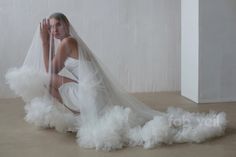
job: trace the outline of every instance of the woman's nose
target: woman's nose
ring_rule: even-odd
[[[51,29],[52,33],[56,33],[57,32],[57,28],[56,27],[52,27],[52,31]]]

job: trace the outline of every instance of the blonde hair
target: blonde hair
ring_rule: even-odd
[[[57,20],[62,21],[67,25],[68,25],[69,27],[70,23],[68,19],[63,13],[58,12],[51,14],[49,17],[49,19],[53,18]]]

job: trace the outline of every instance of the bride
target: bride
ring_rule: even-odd
[[[40,33],[42,42],[44,63],[46,71],[48,72],[49,68],[49,57],[50,56],[51,64],[51,77],[49,87],[49,93],[54,97],[60,102],[63,104],[63,102],[62,98],[68,98],[66,96],[62,97],[63,95],[63,91],[64,91],[61,87],[65,83],[69,83],[69,82],[78,84],[78,78],[77,73],[73,73],[76,77],[77,79],[75,80],[59,75],[58,74],[64,66],[64,61],[65,63],[66,59],[78,60],[79,53],[78,50],[78,45],[77,40],[70,36],[69,28],[69,24],[70,26],[68,19],[62,14],[55,13],[50,16],[48,20],[44,19],[43,20],[41,24],[40,22]],[[60,45],[58,46],[57,53],[51,52],[54,55],[49,56],[50,51],[50,42],[53,46],[51,48],[53,52],[54,48],[54,41],[53,43],[54,37],[59,40],[60,40]],[[68,108],[69,109],[73,112],[77,112],[72,109]],[[50,41],[50,34],[51,36],[51,40],[53,41]]]
[[[24,62],[22,66],[18,68],[13,68],[8,71],[6,75],[6,79],[11,89],[25,101],[26,121],[40,127],[49,128],[54,128],[58,131],[63,132],[72,131],[77,133],[77,141],[80,146],[87,148],[93,148],[107,150],[120,149],[125,146],[142,146],[145,148],[152,148],[159,144],[167,144],[189,142],[194,142],[199,143],[211,138],[223,135],[226,127],[226,116],[224,112],[217,113],[213,111],[206,113],[191,113],[179,108],[168,108],[166,112],[160,112],[150,108],[126,92],[112,76],[106,68],[96,56],[92,53],[73,28],[65,15],[61,13],[54,13],[47,18],[43,20],[38,27]]]

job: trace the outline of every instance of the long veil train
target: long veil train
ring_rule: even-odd
[[[26,103],[25,109],[26,113],[25,119],[29,122],[41,127],[52,127],[59,131],[65,132],[71,130],[77,132],[77,142],[83,147],[101,149],[105,150],[118,149],[128,145],[133,146],[141,145],[145,148],[152,148],[158,144],[165,143],[200,142],[213,137],[223,135],[226,127],[226,116],[224,112],[217,113],[212,111],[208,113],[191,113],[179,108],[169,108],[166,113],[151,109],[143,103],[127,93],[115,79],[102,63],[90,50],[78,35],[71,25],[70,28],[70,34],[76,39],[79,44],[79,59],[77,63],[78,69],[79,83],[75,84],[66,83],[62,86],[75,89],[76,93],[74,93],[75,99],[67,104],[80,109],[80,115],[76,115],[70,112],[57,101],[52,98],[48,92],[48,85],[51,75],[45,71],[43,59],[39,30],[38,26],[31,45],[22,67],[10,69],[6,75],[6,80],[10,87],[17,95],[21,96]],[[179,119],[178,123],[174,122]]]

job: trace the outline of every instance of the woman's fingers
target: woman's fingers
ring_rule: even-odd
[[[49,20],[48,18],[47,20],[47,25],[49,26],[50,25]]]
[[[41,30],[45,30],[46,31],[47,30],[48,32],[49,26],[49,20],[45,18],[44,18],[40,24],[40,28]]]
[[[46,19],[43,20],[44,24],[44,25],[45,30],[47,26]]]
[[[43,42],[45,43],[49,43],[50,41],[49,42],[50,35],[49,28],[48,30],[49,26],[48,21],[45,17],[40,23],[40,34]]]
[[[49,34],[51,33],[50,28],[49,18],[48,20],[47,18],[47,30]]]

